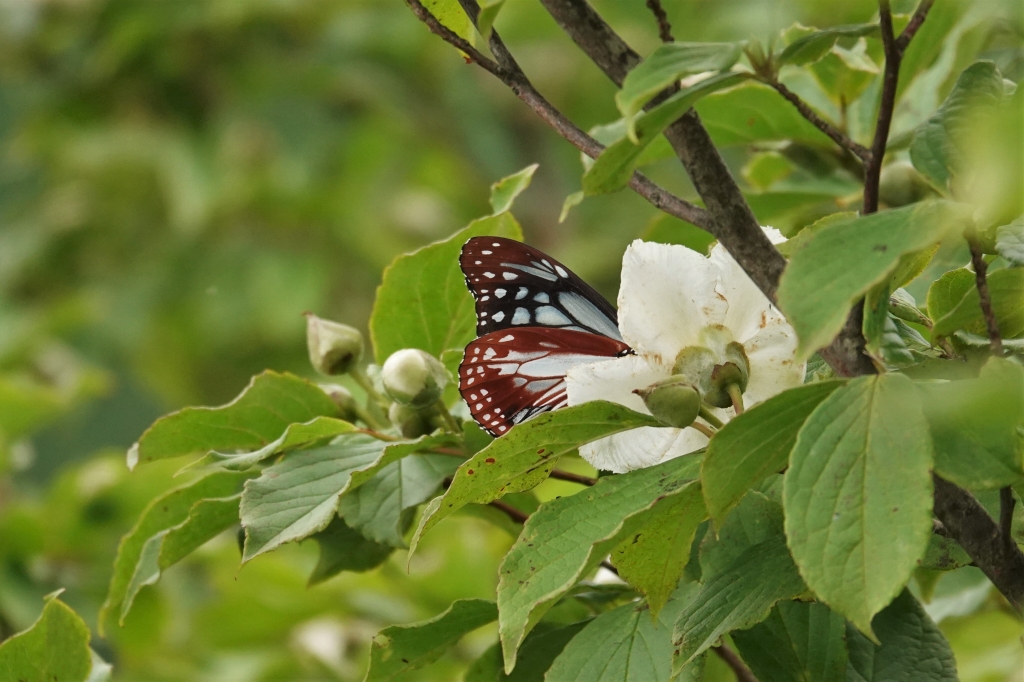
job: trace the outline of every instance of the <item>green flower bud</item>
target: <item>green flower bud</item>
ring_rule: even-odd
[[[684,376],[674,375],[645,388],[632,391],[642,398],[650,413],[665,425],[680,428],[690,426],[698,416],[701,404],[701,394]]]
[[[701,394],[704,401],[715,407],[725,408],[733,404],[728,391],[730,384],[739,387],[741,394],[746,388],[749,380],[750,366],[742,345],[732,339],[731,333],[723,327],[714,324],[701,331],[700,345],[684,348],[677,356],[672,375],[682,376],[687,383],[695,387]]]
[[[419,349],[403,349],[392,354],[386,361],[381,371],[381,376],[384,390],[395,402],[416,407],[425,407],[431,405],[440,398],[448,381],[448,372],[438,359]]]
[[[429,411],[425,412],[410,406],[393,402],[389,409],[388,414],[390,421],[400,429],[403,437],[413,439],[427,434],[433,431]]]
[[[321,389],[328,395],[337,406],[339,411],[339,418],[351,422],[357,420],[357,404],[355,399],[346,387],[336,384],[328,384],[326,385],[321,385]]]
[[[350,326],[317,317],[317,316],[307,312],[307,341],[310,360],[313,367],[319,372],[326,375],[346,374],[362,357],[364,344],[362,335],[358,330]]]

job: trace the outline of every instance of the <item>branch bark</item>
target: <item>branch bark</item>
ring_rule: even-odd
[[[935,485],[935,515],[985,574],[1018,612],[1024,611],[1024,556],[1012,541],[1007,542],[999,527],[971,494],[937,476],[933,476]]]
[[[774,89],[795,107],[802,116],[825,134],[843,149],[847,150],[866,164],[871,157],[871,150],[855,141],[833,125],[821,117],[805,102],[795,93],[777,79],[772,78],[762,80]]]
[[[973,268],[975,273],[976,285],[979,295],[979,304],[985,321],[989,339],[990,349],[993,354],[999,357],[1003,356],[1003,349],[1000,330],[992,305],[991,296],[987,281],[987,264],[984,260],[982,246],[976,232],[973,228],[964,234],[970,249]]]
[[[658,25],[660,38],[664,43],[674,42],[674,38],[672,34],[671,27],[667,14],[661,4],[660,0],[647,0],[646,5],[651,10],[655,17]]]
[[[712,647],[712,649],[730,668],[733,672],[738,682],[758,682],[758,680],[736,653],[723,644],[721,645]]]

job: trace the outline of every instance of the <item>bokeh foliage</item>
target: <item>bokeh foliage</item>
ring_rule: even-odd
[[[225,403],[265,368],[312,376],[305,355],[303,310],[365,326],[382,270],[396,255],[450,234],[490,210],[488,184],[535,161],[541,168],[515,209],[528,241],[557,256],[613,299],[622,247],[637,236],[696,244],[693,233],[627,193],[589,197],[559,224],[563,198],[580,188],[579,156],[509,95],[428,33],[398,0],[82,0],[0,4],[0,637],[24,629],[44,611],[43,596],[57,588],[94,633],[119,541],[157,494],[179,484],[177,462],[151,464],[128,476],[123,452],[158,415],[184,405]],[[403,551],[372,573],[347,573],[306,590],[317,557],[313,542],[285,547],[238,569],[239,547],[228,532],[140,592],[124,624],[92,642],[121,680],[361,679],[372,635],[388,625],[436,616],[457,599],[493,598],[500,560],[514,538],[466,514],[425,539],[406,575]],[[824,137],[763,85],[708,96],[698,107],[760,219],[792,233],[826,214],[857,207],[858,183]],[[941,3],[907,54],[892,139],[897,156],[881,197],[892,208],[934,191],[902,179],[913,130],[936,111],[969,63],[988,58],[1013,82],[1024,76],[1024,26],[1014,2]],[[569,43],[535,2],[508,0],[496,24],[540,89],[585,129],[619,119],[610,85]],[[980,573],[968,567],[933,581],[929,611],[950,638],[964,682],[1019,679],[1021,625],[1001,610]],[[874,2],[705,2],[666,1],[678,41],[765,40],[796,22],[821,27],[871,21]],[[789,85],[867,144],[873,111],[844,105],[878,83],[853,40]],[[642,2],[594,3],[644,54],[658,45],[653,23]],[[471,637],[416,679],[452,680],[493,641],[493,629]],[[647,168],[655,179],[687,198],[695,197],[676,162],[666,159]],[[966,262],[964,249],[944,245],[933,274]],[[539,493],[549,499],[563,490],[551,481]],[[709,657],[709,680],[721,672]]]

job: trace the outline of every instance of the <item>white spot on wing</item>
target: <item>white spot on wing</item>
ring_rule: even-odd
[[[569,277],[567,273],[563,268],[559,266],[555,266],[556,271],[561,277],[565,278]]]
[[[516,294],[515,299],[517,300],[521,300],[526,297],[529,291],[527,287],[519,287]]]
[[[492,317],[493,320],[497,322],[501,322],[503,320],[505,316],[503,311],[497,311]]]
[[[499,288],[495,290],[495,295],[499,298],[503,298],[507,293],[506,289],[501,288]]]
[[[509,280],[509,281],[517,279],[518,277],[519,276],[514,273],[508,272],[504,272],[503,275],[504,279]]]
[[[514,335],[510,334],[504,336],[499,339],[499,342],[506,342],[514,340]]]
[[[528,324],[530,321],[530,312],[525,308],[520,307],[516,309],[511,322],[515,325],[519,325]]]

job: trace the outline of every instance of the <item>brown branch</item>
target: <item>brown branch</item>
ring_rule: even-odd
[[[758,680],[736,653],[723,644],[721,645],[712,647],[712,649],[729,667],[733,672],[738,682],[758,682]]]
[[[839,146],[853,154],[866,164],[871,156],[871,150],[858,143],[832,124],[821,117],[805,102],[795,93],[776,79],[765,79],[761,81],[773,88],[796,108],[802,116],[820,130]]]
[[[1016,548],[1014,539],[1012,533],[1012,526],[1015,501],[1011,487],[1007,486],[1000,490],[1000,519],[999,521],[1000,531],[1008,551],[1012,551]]]
[[[489,503],[489,505],[505,513],[513,521],[521,524],[525,524],[530,515],[506,503],[499,500],[496,500]]]
[[[593,478],[557,469],[553,469],[548,476],[551,478],[576,483],[586,486],[592,486],[596,484],[597,480]]]
[[[935,0],[922,0],[918,7],[899,37],[896,40],[896,44],[902,55],[906,49],[910,42],[924,22]]]
[[[660,0],[647,0],[646,5],[653,13],[657,21],[660,39],[665,43],[671,43],[675,40],[672,34],[671,26],[667,14],[661,4]]]
[[[976,231],[972,228],[965,233],[965,237],[969,245],[975,275],[976,285],[979,295],[979,304],[986,323],[991,351],[994,355],[1001,357],[1003,353],[1002,339],[997,319],[992,306],[991,296],[987,281],[987,265],[983,256],[983,250]]]
[[[894,34],[889,0],[879,0],[880,28],[885,56],[882,90],[870,158],[865,166],[865,181],[862,214],[866,215],[877,211],[878,205],[880,176],[895,104],[895,100],[902,53],[897,44]]]
[[[1024,555],[1012,542],[1007,543],[1000,528],[971,494],[933,474],[935,486],[935,515],[966,552],[1018,612],[1024,611]]]
[[[590,158],[597,158],[604,149],[602,145],[574,124],[540,94],[525,75],[503,43],[496,31],[492,31],[490,42],[492,52],[499,61],[495,62],[481,53],[466,41],[444,26],[425,8],[420,0],[406,0],[407,4],[418,18],[434,33],[464,53],[470,61],[476,63],[507,85],[517,97],[533,110],[536,114],[565,139]],[[711,220],[705,210],[677,196],[656,184],[640,172],[635,172],[629,183],[630,188],[659,210],[709,231]],[[476,10],[466,9],[471,18],[479,11],[474,0],[470,0],[470,6]]]

